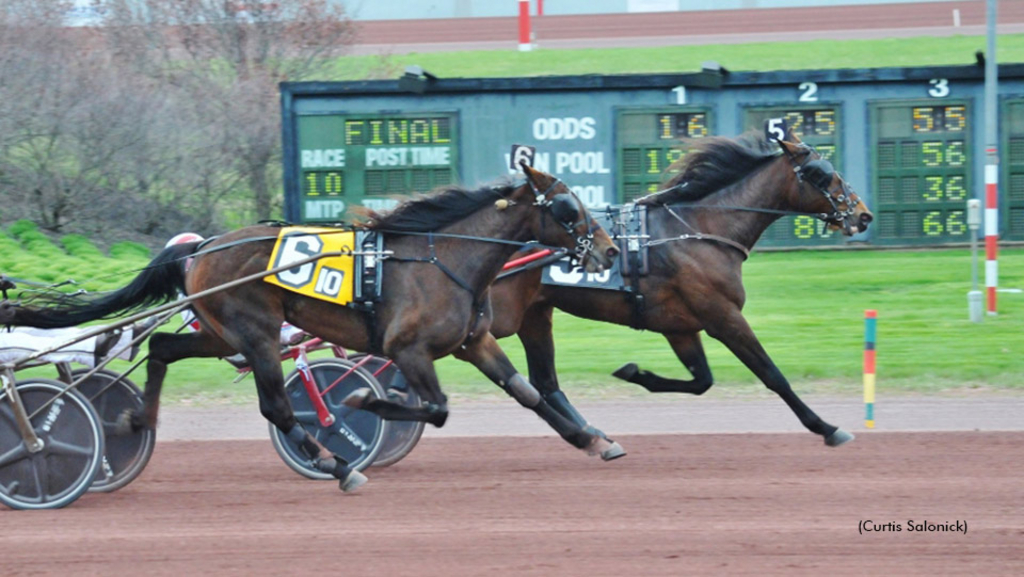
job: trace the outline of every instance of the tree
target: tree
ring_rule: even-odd
[[[339,57],[352,41],[352,26],[340,5],[323,0],[230,1],[220,0],[111,0],[106,3],[107,14],[104,29],[116,60],[174,92],[182,114],[222,129],[208,132],[209,152],[222,160],[221,171],[233,171],[248,185],[256,218],[269,219],[273,212],[272,178],[275,174],[280,148],[280,112],[277,86],[279,82],[329,77]]]

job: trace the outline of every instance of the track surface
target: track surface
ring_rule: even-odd
[[[894,4],[743,10],[712,10],[702,11],[533,17],[532,24],[535,45],[548,49],[691,45],[789,41],[858,39],[925,36],[985,35],[985,0],[965,0],[954,2],[926,2]],[[475,50],[517,50],[518,18],[499,18],[357,21],[354,54],[395,54],[417,52]],[[998,34],[1024,32],[1024,2],[1003,0],[998,7]],[[960,11],[960,26],[954,26],[953,10]]]
[[[393,468],[371,472],[371,483],[353,495],[340,494],[335,483],[306,481],[284,467],[266,441],[200,441],[159,443],[151,464],[136,482],[113,494],[88,494],[65,510],[33,512],[0,511],[0,575],[300,575],[324,573],[367,575],[660,575],[744,573],[771,574],[939,574],[1024,575],[1024,465],[1022,432],[869,433],[844,447],[829,450],[810,434],[637,436],[621,438],[631,455],[608,464],[589,458],[551,437],[427,439],[404,461]],[[907,521],[967,522],[967,533],[908,532]],[[858,534],[860,520],[900,523],[902,532]]]

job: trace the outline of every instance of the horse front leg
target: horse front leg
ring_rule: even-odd
[[[692,333],[682,333],[664,334],[677,357],[693,376],[693,380],[672,379],[662,377],[652,372],[640,369],[635,363],[627,363],[611,374],[616,377],[631,383],[638,384],[653,393],[668,392],[685,393],[701,395],[713,385],[713,377],[698,333]]]
[[[318,470],[331,475],[338,479],[340,489],[345,492],[351,492],[367,482],[367,477],[358,471],[351,468],[345,459],[326,450],[298,422],[295,417],[284,387],[284,379],[281,366],[278,334],[275,332],[255,342],[249,340],[243,343],[241,352],[250,364],[256,383],[261,414],[274,425],[302,450]]]
[[[445,424],[448,416],[447,398],[443,393],[433,365],[433,358],[420,347],[408,347],[392,353],[392,359],[406,380],[416,391],[424,402],[424,406],[413,408],[389,400],[373,398],[369,388],[358,389],[349,394],[343,401],[346,406],[371,412],[387,420],[412,421],[420,421],[429,423],[439,428]]]
[[[792,389],[790,384],[765,351],[742,314],[737,310],[727,314],[719,316],[716,323],[708,325],[707,331],[710,335],[723,343],[771,390],[782,398],[808,430],[823,437],[826,445],[836,447],[854,439],[852,434],[824,421],[803,402]]]
[[[603,460],[612,460],[626,454],[620,445],[588,431],[553,408],[533,385],[516,370],[499,346],[492,334],[488,332],[471,341],[455,353],[456,357],[471,363],[523,406],[532,410],[555,430],[561,437],[574,446],[592,455],[600,455]]]
[[[559,386],[555,364],[555,350],[553,338],[552,307],[536,306],[525,311],[520,328],[517,334],[525,350],[527,361],[530,381],[540,393],[544,400],[565,417],[592,434],[608,439],[606,434],[592,425],[588,421],[570,402]]]

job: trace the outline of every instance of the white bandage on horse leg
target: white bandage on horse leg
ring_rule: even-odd
[[[520,374],[516,372],[509,381],[507,387],[507,391],[523,406],[531,408],[537,406],[541,400],[540,392],[524,377]]]

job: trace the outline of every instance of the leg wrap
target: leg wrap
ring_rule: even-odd
[[[551,393],[545,396],[545,400],[554,408],[581,427],[587,426],[587,421],[568,400],[563,392],[559,390]]]
[[[320,450],[318,445],[314,442],[300,425],[297,422],[286,434],[287,438],[298,445],[308,458],[313,459],[319,458]]]
[[[508,382],[506,391],[522,405],[529,408],[536,407],[541,401],[541,397],[537,389],[520,374],[516,372]]]

